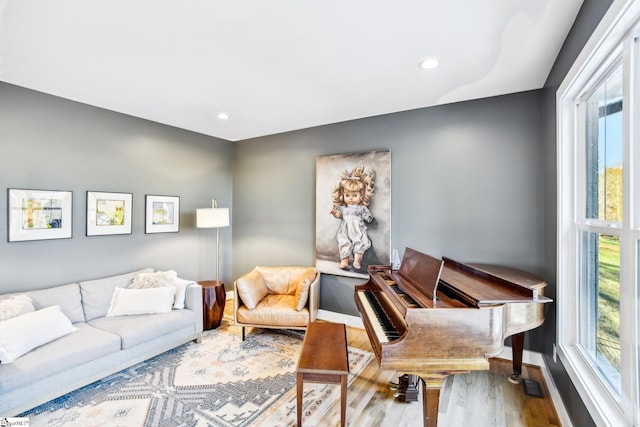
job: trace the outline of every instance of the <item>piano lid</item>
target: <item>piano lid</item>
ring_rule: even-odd
[[[403,277],[410,280],[411,284],[434,301],[436,300],[437,286],[439,282],[443,267],[444,261],[422,253],[406,246],[399,272]]]
[[[452,291],[465,300],[479,306],[501,303],[538,302],[551,302],[552,300],[541,295],[547,283],[542,279],[531,274],[523,271],[507,267],[484,264],[464,264],[444,257],[444,268],[441,278],[448,290]]]

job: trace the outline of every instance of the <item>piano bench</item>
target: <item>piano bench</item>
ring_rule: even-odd
[[[349,370],[346,331],[345,325],[337,323],[319,323],[313,322],[308,325],[297,367],[297,425],[301,427],[302,419],[302,406],[303,382],[307,382],[331,384],[341,384],[341,426],[345,426],[347,387]]]

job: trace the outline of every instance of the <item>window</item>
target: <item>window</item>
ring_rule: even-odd
[[[640,388],[638,346],[640,331],[640,282],[638,275],[640,254],[640,178],[633,179],[634,171],[640,171],[640,95],[640,38],[640,6],[632,0],[615,0],[558,91],[558,355],[597,425],[640,425]]]
[[[577,248],[578,260],[579,328],[578,343],[602,376],[619,396],[620,387],[620,235],[616,233],[622,224],[623,199],[622,164],[622,136],[623,132],[622,109],[622,65],[616,65],[584,100],[577,100],[577,121],[584,123],[584,132],[576,134],[576,150],[585,160],[578,171],[584,178],[577,180],[585,196],[584,211],[577,214],[576,225],[580,230]],[[598,232],[603,226],[609,228],[606,234]]]
[[[579,287],[579,331],[578,342],[581,348],[601,374],[603,379],[614,389],[619,399],[620,393],[620,289],[619,240],[618,236],[606,235],[595,232],[580,231],[580,242],[578,246],[580,259],[579,268],[580,273],[578,281]]]

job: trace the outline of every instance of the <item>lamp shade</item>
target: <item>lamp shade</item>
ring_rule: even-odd
[[[229,226],[229,208],[201,208],[196,211],[197,228],[216,228],[225,227]]]

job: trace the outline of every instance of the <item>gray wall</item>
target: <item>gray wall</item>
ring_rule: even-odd
[[[445,255],[465,261],[493,262],[523,268],[541,276],[548,281],[547,295],[556,300],[556,121],[555,94],[568,70],[613,0],[586,0],[548,78],[543,90],[383,116],[235,143],[234,180],[234,277],[258,264],[314,263],[314,158],[321,155],[384,149],[392,150],[392,246],[400,249],[409,246],[436,256]],[[526,347],[543,353],[574,425],[587,426],[595,425],[561,363],[552,361],[552,349],[556,339],[556,305],[547,306],[545,324],[527,335]],[[323,275],[321,308],[358,316],[353,301],[353,286],[362,281]]]
[[[557,299],[556,289],[557,223],[557,185],[556,92],[576,58],[613,1],[609,0],[585,0],[571,31],[566,40],[543,89],[543,112],[544,171],[545,181],[544,185],[545,251],[545,275],[548,279],[548,293],[552,298]],[[556,340],[556,311],[549,311],[547,315],[544,327],[545,332],[543,345],[544,355],[574,425],[579,426],[590,426],[595,425],[568,376],[560,361],[553,363],[552,346]]]
[[[77,103],[0,82],[0,193],[0,293],[32,289],[125,272],[149,266],[159,269],[175,269],[181,277],[197,280],[215,277],[215,231],[208,229],[195,229],[195,208],[210,207],[212,197],[217,198],[220,206],[230,206],[232,202],[232,143]],[[69,239],[7,243],[7,188],[59,190],[71,190],[73,194],[73,237]],[[86,237],[86,191],[133,192],[133,231],[131,235]],[[181,196],[180,233],[144,234],[144,199],[146,194]],[[222,278],[230,282],[231,229],[222,229]]]
[[[444,255],[466,262],[500,263],[538,273],[543,272],[543,197],[541,113],[541,91],[532,91],[517,94],[375,117],[234,143],[234,219],[233,272],[234,278],[256,265],[315,264],[315,160],[317,156],[364,151],[390,149],[392,160],[392,220],[391,243],[402,253],[407,246],[438,257]],[[363,280],[323,275],[321,291],[321,309],[358,315],[353,298],[353,285]]]
[[[215,197],[221,206],[232,206],[233,246],[230,227],[222,230],[222,278],[229,288],[232,280],[256,265],[313,265],[315,237],[315,157],[324,155],[386,149],[392,152],[392,246],[401,250],[408,246],[436,256],[446,255],[467,262],[492,262],[521,268],[543,276],[549,283],[548,294],[555,299],[556,187],[555,91],[580,50],[610,4],[612,0],[585,0],[581,11],[543,90],[393,114],[234,143],[230,143],[0,83],[0,188],[69,189],[74,193],[73,239],[6,243],[6,227],[0,239],[0,293],[30,289],[128,271],[147,266],[176,269],[181,276],[198,280],[214,277],[214,231],[194,229],[194,212]],[[132,236],[85,237],[85,192],[89,190],[134,193],[134,223]],[[555,339],[555,306],[551,306],[544,325],[527,337],[527,348],[544,352],[574,425],[594,425],[561,364],[551,361],[551,347]],[[144,235],[144,194],[181,195],[181,233]],[[362,281],[323,275],[321,308],[356,315],[352,286]],[[0,198],[0,224],[6,224],[6,195]]]

